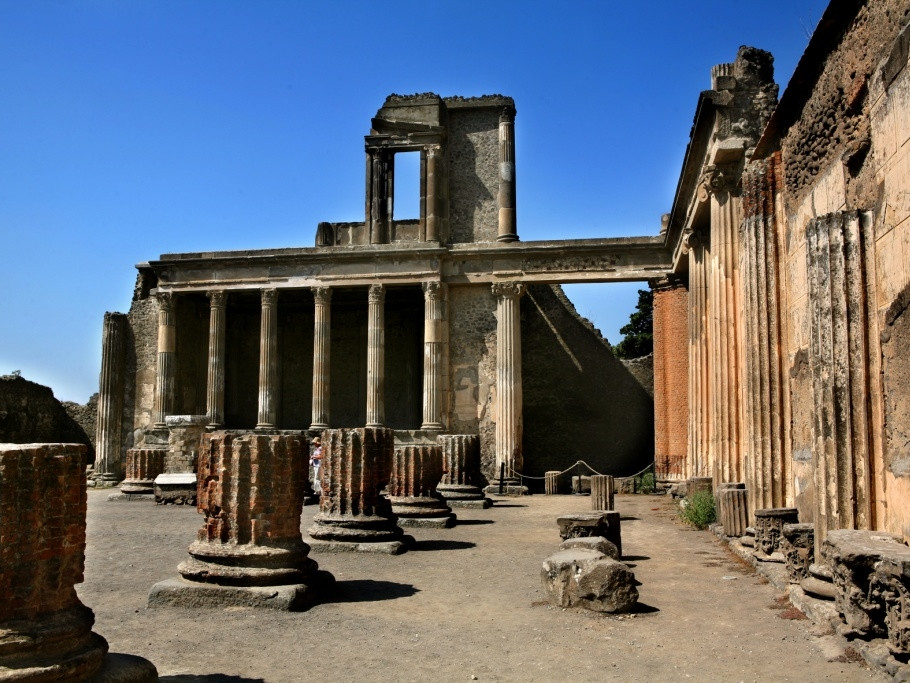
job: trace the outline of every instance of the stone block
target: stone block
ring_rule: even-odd
[[[154,485],[154,491],[155,501],[159,504],[195,505],[197,501],[197,493],[198,485],[196,473],[162,473],[155,478]]]
[[[572,492],[575,494],[590,494],[591,490],[591,477],[587,475],[577,475],[572,477]]]
[[[551,603],[561,607],[582,607],[596,611],[612,613],[630,611],[638,601],[637,583],[631,570],[624,564],[593,550],[580,548],[559,551],[545,560],[542,567],[541,576],[543,587]]]
[[[594,513],[586,513],[563,516],[557,519],[560,535],[563,540],[582,537],[601,536],[607,539],[617,547],[620,558],[622,554],[620,515],[619,511],[602,511]]]
[[[614,505],[615,485],[613,476],[607,475],[593,475],[590,477],[591,491],[591,501],[593,510],[614,510]]]
[[[571,538],[563,541],[560,545],[560,550],[566,550],[578,548],[593,550],[613,559],[620,559],[619,549],[612,542],[601,536],[592,536],[588,537],[583,537]]]
[[[732,483],[722,483],[716,493],[718,520],[723,527],[724,535],[730,537],[739,537],[744,535],[748,522],[747,498],[748,494],[744,483],[734,482]]]
[[[149,494],[154,494],[154,484],[156,477],[164,471],[167,450],[159,448],[134,448],[127,450],[126,456],[125,479],[120,485],[121,492],[126,495]]]
[[[455,517],[445,500],[436,490],[437,482],[441,479],[443,466],[441,448],[434,444],[401,445],[394,449],[392,473],[388,486],[388,497],[392,507],[392,511],[398,518],[399,526],[406,527],[447,528],[455,525]]]
[[[546,471],[544,476],[545,482],[545,495],[554,495],[558,494],[558,481],[559,471]]]
[[[809,568],[814,562],[814,524],[808,523],[800,523],[796,524],[785,524],[782,528],[782,535],[780,541],[780,551],[786,559],[788,578],[791,583],[800,583],[803,578],[809,577]]]
[[[755,510],[754,514],[755,518],[755,554],[757,558],[764,559],[778,551],[784,524],[798,524],[798,510],[794,508],[768,508]]]

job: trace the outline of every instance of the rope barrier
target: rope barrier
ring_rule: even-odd
[[[557,473],[558,477],[581,465],[586,467],[593,473],[600,476],[604,476],[583,460],[579,460],[566,469]],[[506,466],[511,475],[520,479],[545,480],[547,477],[537,477],[528,475],[524,475],[515,471],[507,465]],[[650,464],[636,474],[620,477],[614,477],[614,479],[633,479],[652,469],[654,465]]]

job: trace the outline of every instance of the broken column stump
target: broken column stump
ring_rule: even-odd
[[[558,494],[558,477],[560,473],[559,471],[547,471],[544,473],[545,491],[545,495],[554,495]]]
[[[717,517],[723,528],[724,535],[730,537],[743,537],[748,526],[747,491],[743,482],[727,482],[720,485],[716,493],[717,509],[718,513]]]
[[[614,510],[614,497],[615,493],[614,484],[614,478],[609,475],[592,475],[590,479],[591,485],[591,501],[593,510]]]
[[[217,431],[205,435],[199,463],[199,511],[205,518],[196,540],[188,549],[191,558],[178,566],[182,578],[160,582],[150,590],[148,607],[173,606],[251,606],[293,611],[306,609],[318,600],[334,579],[328,572],[318,571],[318,564],[308,557],[310,547],[303,541],[300,528],[306,455],[302,437],[288,434],[270,435]]]
[[[557,520],[560,535],[563,540],[582,537],[601,536],[605,538],[615,545],[621,558],[622,552],[620,517],[619,511],[602,511],[598,512],[560,516]]]
[[[154,488],[156,502],[160,504],[196,504],[197,484],[197,465],[202,439],[209,418],[204,415],[169,415],[165,419],[168,431],[168,442],[164,472],[155,477]]]
[[[588,475],[576,475],[571,478],[572,493],[577,495],[590,494],[591,490],[591,477]]]
[[[78,599],[74,585],[83,581],[87,498],[85,476],[86,447],[79,444],[0,444],[0,623],[0,680],[33,681],[84,680],[103,673],[117,676],[116,681],[156,681],[156,668],[147,660],[125,655],[107,656],[108,645],[103,637],[93,632],[94,613]]]
[[[394,432],[388,428],[329,429],[323,432],[322,494],[319,511],[314,518],[314,523],[308,530],[314,552],[373,552],[395,554],[403,552],[410,540],[398,525],[390,503],[380,492],[390,479],[394,445]]]
[[[154,499],[154,482],[157,476],[164,472],[165,464],[166,450],[158,448],[135,448],[126,450],[125,479],[120,485],[120,492],[128,497],[142,497]]]
[[[687,481],[686,488],[686,496],[691,497],[698,492],[703,491],[709,493],[713,493],[713,479],[710,477],[692,477]]]
[[[481,486],[479,437],[475,435],[446,434],[437,436],[437,442],[442,450],[443,473],[436,491],[443,496],[450,507],[473,508],[490,508],[493,502],[485,496]]]
[[[438,445],[420,444],[395,447],[394,451],[392,472],[388,487],[388,496],[392,506],[392,511],[398,518],[398,525],[404,527],[450,528],[455,525],[455,516],[443,497],[436,490],[436,485],[442,475],[442,451]]]
[[[779,546],[780,552],[784,555],[788,576],[789,583],[799,583],[809,576],[809,568],[814,562],[814,524],[810,523],[783,524]]]
[[[638,601],[637,581],[628,566],[595,550],[582,548],[573,548],[560,551],[544,560],[541,572],[541,577],[544,590],[553,605],[561,607],[583,607],[590,610],[609,613],[626,612],[632,609]]]
[[[754,514],[755,518],[755,537],[754,554],[757,559],[783,562],[785,558],[778,552],[784,524],[798,524],[798,510],[794,508],[769,508],[755,510]]]

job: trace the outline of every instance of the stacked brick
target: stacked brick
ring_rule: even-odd
[[[455,517],[443,497],[435,489],[442,475],[442,452],[440,447],[434,444],[420,444],[397,447],[394,451],[393,466],[388,488],[389,499],[400,526],[450,527],[455,523]]]
[[[480,466],[480,438],[476,435],[449,434],[437,436],[437,442],[442,450],[443,473],[437,489],[451,507],[489,507],[492,503],[485,497],[480,485],[481,481]]]
[[[658,478],[685,479],[690,473],[686,471],[685,462],[688,449],[688,351],[685,343],[688,338],[688,291],[683,284],[662,281],[654,288],[653,309],[654,362],[655,467]]]
[[[154,492],[154,479],[165,470],[166,449],[134,448],[127,451],[126,457],[125,478],[120,487],[121,491],[125,494],[149,494]]]

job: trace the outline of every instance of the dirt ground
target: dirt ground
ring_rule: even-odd
[[[885,680],[882,675],[854,662],[827,661],[820,640],[809,633],[811,622],[789,619],[779,592],[725,550],[712,533],[693,530],[677,522],[668,497],[619,495],[624,556],[640,582],[640,612],[620,617],[548,606],[539,575],[543,559],[558,549],[557,515],[590,510],[590,498],[578,496],[533,496],[501,499],[489,510],[456,510],[460,523],[452,529],[410,529],[417,546],[403,555],[313,554],[314,558],[337,578],[336,591],[307,612],[290,613],[244,608],[214,609],[146,608],[146,594],[154,582],[173,577],[203,519],[194,508],[106,500],[110,490],[89,490],[86,581],[78,587],[79,596],[96,614],[95,631],[107,638],[112,652],[134,653],[154,662],[163,681],[496,681],[670,680],[727,681]],[[307,506],[302,517],[303,539],[317,507]]]

